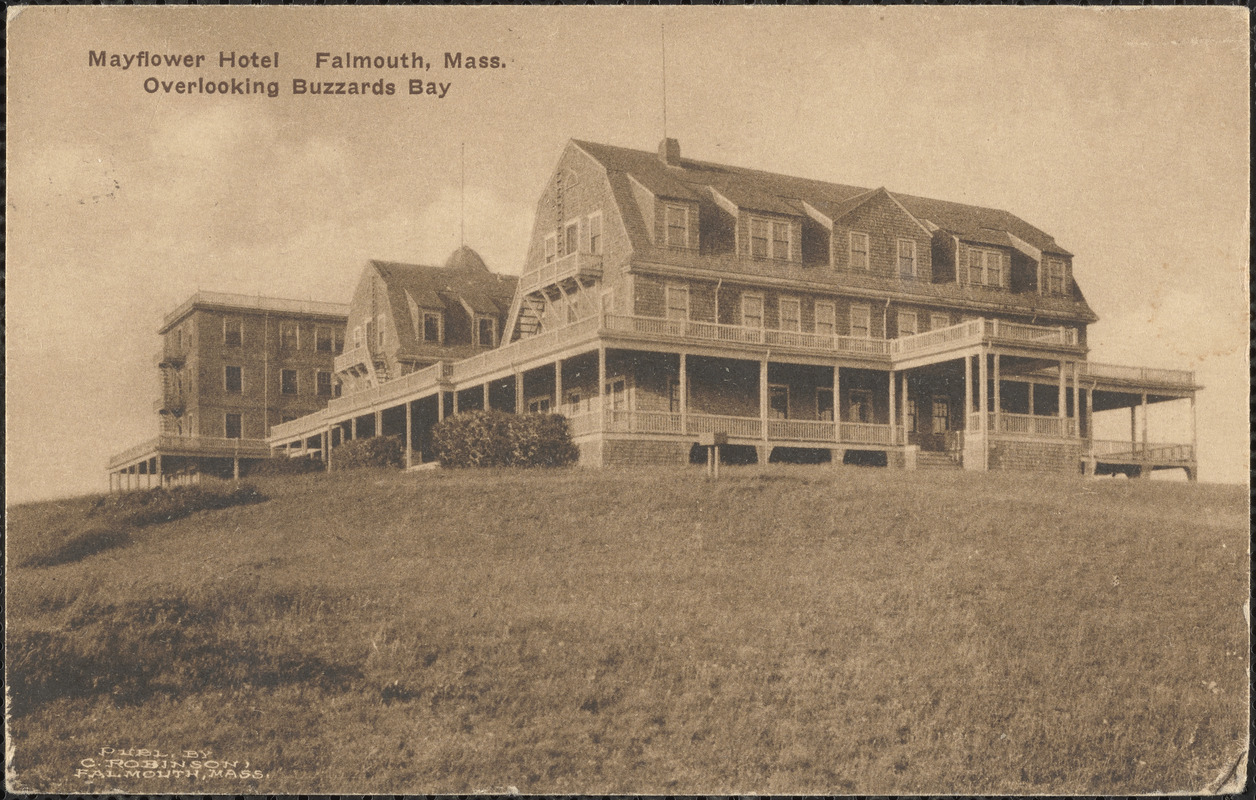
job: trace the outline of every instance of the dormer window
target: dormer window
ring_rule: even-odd
[[[849,268],[854,269],[868,270],[870,266],[869,253],[869,234],[852,231],[849,235],[850,240],[849,245]]]
[[[770,220],[758,217],[750,217],[751,256],[755,258],[767,258],[785,260],[790,258],[791,235],[789,222]]]
[[[968,253],[968,283],[993,287],[1001,287],[1005,285],[1005,272],[1003,255],[1001,251],[980,248],[970,247]]]
[[[485,315],[477,315],[476,324],[476,345],[483,347],[494,347],[496,343],[496,321],[493,317]]]
[[[668,204],[665,209],[666,217],[666,244],[670,247],[688,247],[689,210],[686,206]]]
[[[443,322],[442,315],[437,312],[424,311],[423,314],[423,326],[422,330],[424,342],[440,344],[443,339]]]
[[[1059,295],[1067,294],[1067,279],[1065,262],[1059,259],[1047,258],[1044,263],[1045,281],[1045,289],[1047,293]]]
[[[898,239],[897,242],[899,273],[902,278],[911,278],[916,277],[917,273],[916,248],[916,241],[911,239]]]

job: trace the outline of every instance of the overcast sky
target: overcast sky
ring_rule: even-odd
[[[1249,123],[1247,15],[1243,9],[917,8],[337,8],[39,7],[9,17],[7,204],[7,484],[9,503],[103,489],[108,455],[157,434],[157,328],[164,313],[198,289],[344,302],[369,257],[439,264],[459,243],[459,145],[466,145],[466,237],[494,270],[519,272],[536,201],[567,139],[581,138],[652,150],[662,136],[660,23],[667,23],[667,127],[689,157],[1007,209],[1050,233],[1075,255],[1075,276],[1102,321],[1091,328],[1091,360],[1194,369],[1207,388],[1198,399],[1203,480],[1247,481]],[[279,97],[147,93],[143,81],[201,78],[278,80]],[[315,69],[319,51],[387,55],[416,52],[437,63],[429,71]],[[204,54],[201,69],[89,66],[91,51]],[[394,96],[292,96],[293,80],[392,80]],[[1152,439],[1187,441],[1183,402],[1152,415]],[[500,56],[503,69],[453,72],[442,67],[445,51]],[[219,69],[218,52],[281,54],[276,69]],[[451,84],[444,99],[407,94],[411,77]],[[1128,416],[1110,422],[1117,437],[1128,431]]]

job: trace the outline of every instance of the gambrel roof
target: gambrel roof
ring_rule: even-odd
[[[608,172],[629,175],[657,197],[692,199],[709,186],[738,206],[746,209],[797,215],[801,213],[798,204],[804,201],[831,219],[837,219],[877,193],[884,191],[920,222],[940,228],[966,241],[1012,246],[1006,235],[1010,233],[1040,251],[1065,255],[1072,255],[1056,243],[1053,237],[1006,211],[873,189],[846,185],[682,158],[673,165],[665,164],[656,153],[573,139],[574,144],[601,164]]]

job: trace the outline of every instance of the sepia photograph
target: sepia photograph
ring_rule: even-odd
[[[1250,21],[1247,9],[1214,7],[30,7],[7,9],[5,285],[5,782],[17,794],[1034,795],[1232,794],[1250,790]]]

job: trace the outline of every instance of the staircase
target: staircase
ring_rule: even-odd
[[[953,458],[948,453],[922,450],[916,454],[916,469],[921,470],[962,470],[962,464],[959,458]]]

